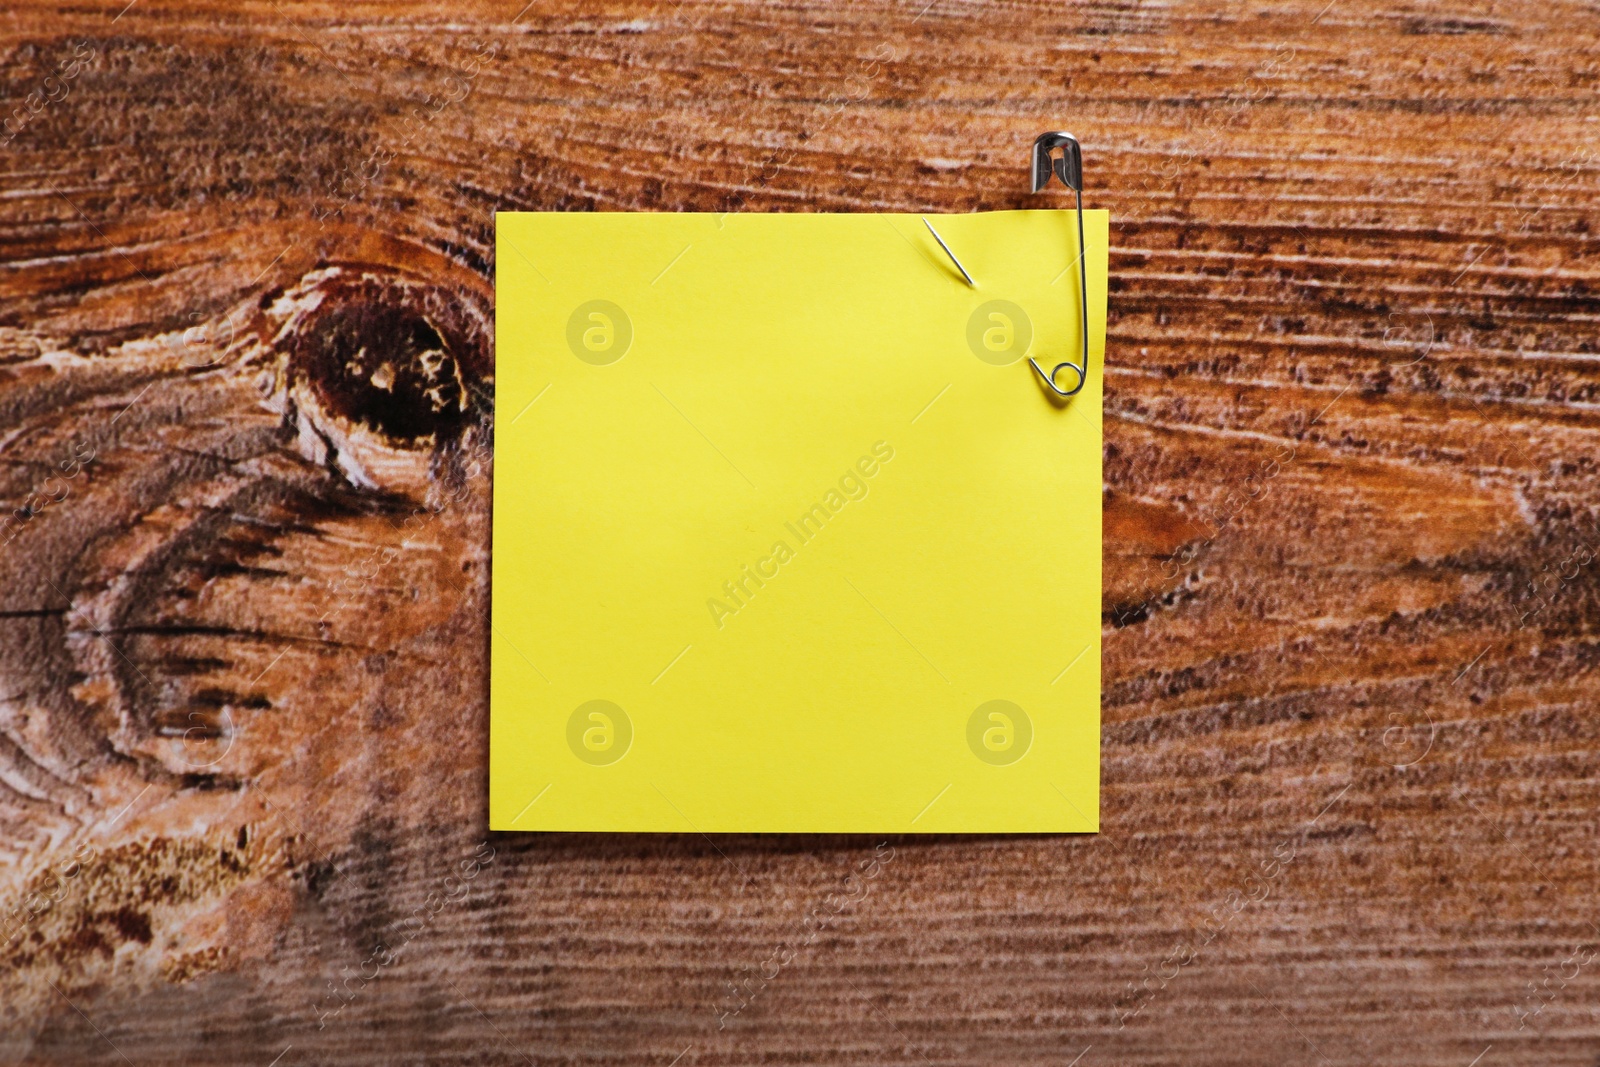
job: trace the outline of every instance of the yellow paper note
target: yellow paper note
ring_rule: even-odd
[[[1101,412],[1108,236],[1105,212],[1085,212],[1091,360],[1087,386],[1068,402],[1052,402],[1024,355],[1049,368],[1080,353],[1076,216],[1067,211],[928,216],[978,286],[971,289],[916,215],[509,213],[497,217],[497,357],[492,599],[490,827],[501,830],[713,832],[1041,832],[1097,830],[1099,771]]]

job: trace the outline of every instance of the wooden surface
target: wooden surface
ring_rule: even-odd
[[[0,85],[13,117],[0,162],[0,492],[11,517],[0,535],[0,1063],[678,1063],[1595,1065],[1599,1059],[1600,477],[1597,468],[1600,13],[1593,4],[1141,3],[693,4],[206,4],[13,4],[0,14]],[[1089,206],[1111,209],[1113,238],[1105,461],[1104,832],[1096,837],[924,839],[543,836],[486,832],[486,666],[494,210],[972,210],[1031,205],[1023,162],[1034,134],[1071,128],[1086,145]]]

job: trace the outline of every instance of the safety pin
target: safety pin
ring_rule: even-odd
[[[1075,192],[1079,254],[1077,262],[1080,283],[1080,319],[1082,343],[1082,364],[1067,361],[1057,364],[1048,375],[1036,360],[1029,356],[1029,364],[1057,396],[1070,397],[1081,391],[1086,382],[1089,363],[1089,336],[1087,312],[1087,291],[1082,196],[1082,160],[1080,143],[1072,134],[1064,132],[1049,132],[1039,136],[1034,142],[1031,157],[1032,192],[1038,193],[1047,186],[1053,174]],[[1077,383],[1069,390],[1062,389],[1055,380],[1060,371],[1069,368],[1077,374]],[[1055,149],[1061,149],[1061,155],[1054,156]]]
[[[1089,343],[1084,231],[1083,227],[1081,146],[1072,133],[1050,132],[1042,135],[1034,142],[1031,159],[1032,191],[1038,194],[1048,183],[1053,174],[1075,192],[1079,251],[1077,262],[1080,285],[1080,319],[1082,343],[1082,364],[1067,361],[1057,364],[1049,373],[1031,356],[1028,361],[1038,375],[1056,396],[1065,398],[1078,394],[1086,383],[1089,360]],[[969,287],[978,288],[975,281],[928,219],[923,217],[923,221],[942,249],[961,273]],[[1055,379],[1063,369],[1070,369],[1077,374],[1077,383],[1070,389],[1062,389]],[[1053,155],[1058,148],[1062,151],[1059,156]]]

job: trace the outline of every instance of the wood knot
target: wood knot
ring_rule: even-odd
[[[489,404],[481,386],[490,366],[487,318],[483,310],[462,302],[461,295],[394,275],[333,269],[310,276],[299,290],[286,297],[297,305],[281,336],[291,390],[310,393],[321,416],[338,423],[347,431],[360,427],[396,448],[429,448],[456,438]]]

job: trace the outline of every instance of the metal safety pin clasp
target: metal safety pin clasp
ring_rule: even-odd
[[[1082,198],[1082,157],[1080,144],[1072,134],[1064,132],[1048,132],[1039,136],[1033,144],[1031,158],[1032,192],[1038,193],[1048,185],[1052,174],[1075,193],[1079,254],[1076,262],[1080,284],[1080,319],[1082,343],[1081,363],[1066,361],[1057,364],[1048,374],[1035,358],[1029,357],[1029,362],[1037,374],[1056,396],[1064,398],[1077,394],[1086,385],[1089,362],[1089,336],[1087,312],[1087,290]],[[1055,380],[1064,369],[1071,369],[1077,375],[1077,382],[1069,389],[1063,389]]]

